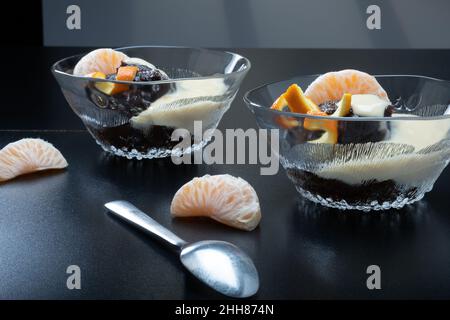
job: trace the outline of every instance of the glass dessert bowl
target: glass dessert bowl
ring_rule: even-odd
[[[432,189],[434,183],[447,165],[450,158],[450,82],[421,76],[391,75],[372,76],[355,70],[345,70],[324,75],[303,76],[259,87],[246,93],[244,99],[254,115],[260,128],[279,129],[279,159],[289,178],[303,197],[322,205],[341,209],[376,210],[399,208],[423,198],[424,194]],[[302,88],[307,88],[303,94]]]
[[[239,55],[229,52],[192,48],[143,46],[114,49],[98,49],[89,53],[66,58],[55,63],[52,67],[52,72],[57,80],[67,101],[73,110],[77,114],[96,141],[105,151],[129,158],[157,158],[188,153],[203,147],[211,137],[204,133],[216,128],[223,115],[229,108],[243,79],[250,68],[249,60]],[[179,134],[172,136],[175,129],[186,129]],[[194,137],[194,121],[198,121],[198,129]]]

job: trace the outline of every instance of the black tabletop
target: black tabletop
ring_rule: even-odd
[[[400,210],[373,213],[347,212],[324,208],[300,199],[282,169],[275,176],[259,176],[259,165],[175,165],[168,159],[137,161],[110,156],[99,148],[67,105],[48,69],[55,60],[84,50],[79,48],[23,48],[18,58],[32,60],[29,67],[19,66],[21,81],[2,79],[3,101],[0,110],[0,147],[23,137],[39,137],[49,141],[59,148],[69,162],[68,170],[24,176],[0,186],[0,298],[113,299],[170,299],[223,298],[186,273],[175,255],[157,242],[110,216],[102,207],[105,202],[116,199],[129,200],[187,241],[214,239],[229,241],[239,246],[253,258],[261,277],[261,287],[256,299],[331,298],[450,298],[450,216],[448,212],[449,170],[445,171],[423,201]],[[377,74],[389,73],[419,74],[450,79],[450,71],[445,66],[450,57],[450,51],[342,50],[298,50],[242,49],[237,51],[250,58],[253,67],[243,84],[240,93],[220,124],[220,128],[255,128],[254,120],[242,101],[242,94],[247,90],[263,83],[284,79],[300,74],[311,74],[352,67]],[[194,177],[206,174],[227,173],[244,178],[253,185],[260,198],[262,214],[261,226],[251,232],[239,231],[206,219],[172,219],[169,213],[170,199],[180,186]],[[66,286],[66,267],[77,264],[81,269],[81,290],[68,290]],[[377,264],[381,269],[381,290],[368,290],[366,286],[366,267]],[[7,64],[6,71],[17,72],[17,66]]]

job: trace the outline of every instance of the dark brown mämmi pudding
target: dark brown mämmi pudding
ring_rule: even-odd
[[[357,185],[348,184],[337,179],[326,179],[308,171],[297,169],[287,169],[286,171],[288,176],[295,184],[297,188],[302,190],[304,196],[308,197],[319,194],[324,199],[331,199],[338,202],[344,201],[348,203],[369,203],[373,201],[377,201],[383,203],[387,202],[391,203],[396,201],[398,197],[406,195],[407,197],[414,198],[416,194],[417,188],[413,186],[406,191],[397,187],[396,181],[390,180],[381,181],[373,180],[369,180]]]
[[[421,121],[389,121],[393,116],[413,117],[417,115],[400,113],[398,108],[391,103],[385,91],[373,76],[356,70],[344,70],[324,74],[311,83],[304,93],[298,85],[293,84],[273,103],[272,109],[314,116],[294,117],[279,116],[276,121],[281,127],[286,129],[282,138],[289,148],[281,153],[280,158],[289,178],[293,181],[298,191],[306,198],[325,205],[343,209],[359,209],[364,210],[400,207],[412,200],[422,197],[427,186],[419,187],[426,177],[438,175],[442,169],[440,164],[441,154],[415,153],[443,139],[448,131],[448,123],[445,128]],[[423,140],[411,141],[412,132],[427,131],[429,139]],[[350,121],[342,118],[355,119]]]
[[[170,91],[170,84],[152,84],[144,86],[137,85],[137,86],[130,85],[118,88],[114,88],[115,84],[111,82],[98,83],[92,82],[86,89],[88,96],[92,102],[104,109],[108,109],[123,115],[125,119],[137,116],[148,108],[152,103]],[[152,148],[172,148],[179,142],[170,140],[174,128],[163,126],[153,126],[145,131],[133,128],[129,122],[115,126],[101,127],[89,127],[90,132],[99,140],[104,142],[118,149],[129,152],[133,150],[143,153]],[[111,80],[117,80],[117,76],[121,74],[121,70],[126,69],[131,70],[127,80],[135,82],[152,82],[170,79],[164,72],[150,65],[144,65],[139,61],[134,62],[129,60],[122,62],[116,73],[105,75],[94,74],[93,77],[99,77]]]

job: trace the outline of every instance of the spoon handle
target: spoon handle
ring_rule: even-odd
[[[119,200],[106,203],[105,206],[108,210],[124,220],[137,227],[160,239],[164,240],[177,250],[181,249],[186,243],[186,242],[170,231],[157,222],[146,214],[127,201],[123,201]]]

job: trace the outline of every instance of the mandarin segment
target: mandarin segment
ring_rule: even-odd
[[[14,178],[21,175],[43,170],[56,169],[62,169],[67,167],[68,163],[58,149],[57,149],[51,144],[41,139],[35,139],[27,138],[9,144],[0,150],[0,183]]]
[[[207,175],[192,180],[180,188],[176,193],[171,204],[171,214],[175,217],[181,217],[202,216],[211,218],[226,225],[240,229],[249,231],[255,229],[260,222],[261,216],[259,201],[256,193],[252,186],[246,181],[241,178],[234,177],[228,174],[211,176]]]
[[[305,91],[305,95],[313,102],[318,105],[328,101],[334,101],[339,100],[343,97],[344,93],[357,94],[374,94],[387,101],[389,101],[388,97],[385,91],[374,77],[364,72],[350,69],[326,73],[320,76],[311,83]]]
[[[128,56],[121,52],[108,48],[103,48],[94,50],[82,57],[73,70],[73,74],[77,76],[85,76],[94,72],[101,72],[105,74],[111,74],[116,73],[117,69],[121,66],[122,61],[128,58]]]

